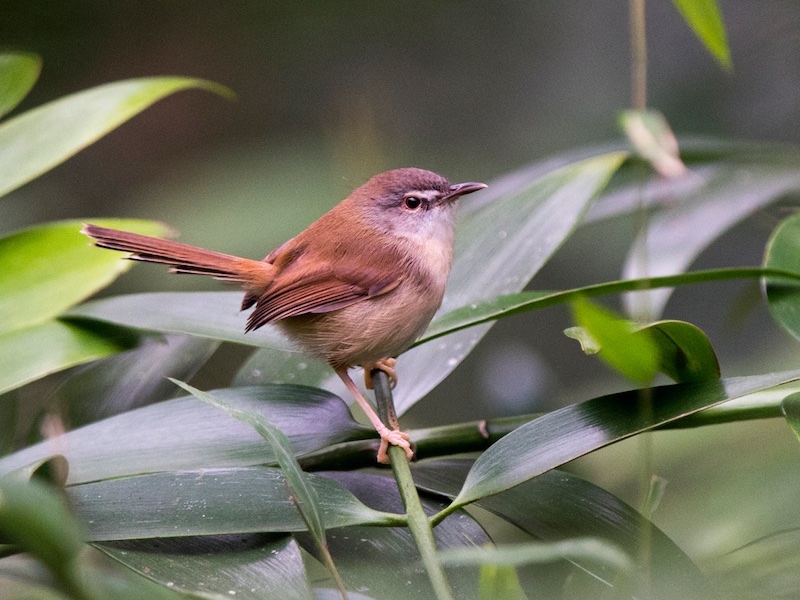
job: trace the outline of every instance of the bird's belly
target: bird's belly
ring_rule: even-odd
[[[388,294],[367,299],[328,313],[303,315],[276,322],[304,351],[327,361],[335,367],[349,367],[397,355],[408,348],[424,331],[441,303],[443,291],[427,289],[423,290],[409,282],[402,284]]]

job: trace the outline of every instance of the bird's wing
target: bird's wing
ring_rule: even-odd
[[[334,311],[364,300],[385,294],[396,288],[402,282],[401,261],[388,257],[363,265],[348,265],[345,260],[334,264],[323,264],[310,272],[300,267],[304,257],[298,254],[297,263],[285,268],[275,279],[271,286],[255,300],[256,308],[248,319],[247,332],[279,319],[306,314],[316,314]]]

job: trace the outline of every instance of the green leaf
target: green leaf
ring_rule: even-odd
[[[727,280],[760,278],[769,276],[777,280],[800,281],[800,274],[782,269],[771,269],[752,267],[740,267],[698,271],[675,275],[640,279],[613,281],[560,291],[524,291],[519,293],[498,296],[489,301],[455,309],[434,320],[424,335],[417,341],[416,346],[457,331],[490,321],[572,301],[580,297],[593,297],[635,290],[642,290]]]
[[[767,277],[766,284],[766,293],[769,309],[772,316],[779,325],[796,339],[800,340],[800,286],[796,283]],[[765,266],[800,272],[800,214],[794,214],[782,222],[773,233],[767,244],[764,262]]]
[[[723,19],[716,0],[673,0],[674,4],[687,23],[713,56],[726,70],[730,70],[732,66]]]
[[[480,570],[479,581],[479,598],[482,600],[494,600],[498,598],[502,598],[506,600],[528,600],[521,586],[515,569],[512,567],[489,565],[482,565]]]
[[[212,467],[244,466],[274,462],[274,455],[269,445],[249,426],[232,419],[221,418],[218,410],[192,397],[182,397],[137,409],[70,431],[58,438],[42,442],[0,459],[0,474],[11,472],[56,454],[63,454],[71,464],[68,484],[72,484],[143,473]],[[245,388],[215,390],[213,394],[240,409],[258,412],[286,433],[300,455],[343,441],[376,437],[374,429],[356,423],[344,402],[336,396],[321,390],[289,385],[273,385]]]
[[[269,467],[240,467],[177,471],[118,478],[66,487],[66,492],[75,512],[83,520],[87,540],[93,541],[238,534],[244,533],[305,531],[307,527],[298,511],[284,475],[277,469]],[[329,479],[313,474],[306,474],[319,497],[319,503],[328,527],[334,528],[360,524],[401,526],[404,522],[403,516],[373,510],[361,503],[348,491]]]
[[[599,487],[570,473],[552,470],[499,494],[477,500],[476,505],[495,514],[538,539],[550,542],[579,537],[598,537],[619,548],[627,555],[641,559],[653,584],[652,599],[673,599],[682,595],[688,598],[713,598],[714,594],[700,571],[680,548],[652,523],[620,499]],[[466,459],[437,459],[414,464],[414,479],[420,488],[452,498],[459,492],[474,460]],[[619,585],[617,569],[610,563],[592,560],[579,554],[568,557],[570,561],[588,574],[598,584],[592,597],[603,597]]]
[[[462,506],[476,500],[508,489],[578,457],[622,439],[723,402],[798,379],[800,370],[758,376],[729,378],[713,381],[672,385],[612,394],[553,411],[520,427],[494,444],[477,459],[462,489],[452,507]]]
[[[28,53],[0,53],[0,116],[7,114],[27,95],[37,80],[41,70],[41,60],[38,56]]]
[[[190,293],[151,293],[116,296],[89,302],[68,311],[68,316],[92,319],[124,326],[159,332],[187,334],[259,347],[289,349],[287,342],[273,328],[263,328],[245,335],[246,317],[240,310],[242,292],[194,292]]]
[[[88,238],[80,233],[81,221],[63,221],[34,227],[0,238],[0,334],[47,322],[108,284],[131,266],[131,262],[119,260],[120,254],[96,249],[89,244]],[[102,219],[102,225],[110,227],[119,227],[150,235],[164,235],[169,231],[163,225],[152,221]]]
[[[172,382],[202,401],[224,411],[230,416],[253,427],[269,444],[291,491],[293,499],[301,516],[305,522],[310,532],[321,547],[325,547],[325,528],[319,508],[319,499],[313,487],[297,461],[290,441],[282,431],[271,423],[259,413],[239,409],[220,399],[180,381],[170,378]]]
[[[0,393],[4,393],[49,374],[74,366],[102,358],[130,348],[134,345],[135,341],[128,332],[113,331],[107,327],[90,327],[79,324],[53,320],[46,322],[0,334],[0,355],[3,359],[0,363]]]
[[[3,476],[0,480],[0,544],[13,544],[32,554],[45,564],[63,584],[74,590],[80,589],[76,561],[83,548],[82,533],[67,508],[62,498],[51,489],[36,481],[26,482]]]
[[[192,88],[204,89],[225,96],[231,96],[230,91],[219,85],[198,79],[177,77],[156,77],[121,81],[103,85],[70,95],[26,112],[0,124],[0,196],[4,195],[56,166],[157,101],[177,91]]]
[[[800,392],[796,392],[785,397],[781,403],[781,410],[788,424],[795,435],[800,442]]]
[[[616,371],[633,380],[643,384],[650,382],[658,370],[658,348],[646,330],[634,331],[632,324],[619,318],[611,312],[583,298],[574,300],[572,307],[575,320],[596,342],[600,349],[597,355]]]
[[[234,535],[233,536],[178,538],[97,543],[95,547],[136,572],[174,590],[203,597],[213,594],[227,598],[234,597],[239,600],[262,600],[266,598],[278,598],[290,600],[311,600],[312,596],[299,546],[290,537],[265,534]]]
[[[631,333],[634,338],[644,333],[655,351],[659,371],[666,374],[678,383],[720,378],[719,364],[715,353],[705,333],[697,327],[689,323],[674,320],[656,322],[640,328],[631,323],[634,328]],[[595,354],[601,351],[601,344],[583,327],[572,327],[564,331],[566,336],[578,340],[585,354]]]
[[[714,350],[706,334],[699,328],[692,324],[682,321],[669,320],[651,323],[638,331],[648,331],[657,348],[659,367],[657,368],[678,383],[684,383],[714,379],[718,379],[720,375],[720,367]]]

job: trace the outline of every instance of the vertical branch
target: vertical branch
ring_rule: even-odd
[[[415,486],[404,450],[397,446],[390,446],[388,450],[393,471],[403,503],[407,513],[408,525],[420,553],[422,562],[427,572],[437,600],[453,600],[453,595],[441,564],[436,554],[436,546],[431,523],[423,509]],[[389,379],[386,373],[380,370],[373,370],[372,375],[379,416],[390,428],[393,419],[396,424],[396,418]]]
[[[631,101],[633,110],[646,111],[647,103],[647,56],[645,16],[645,0],[629,0],[631,49]]]

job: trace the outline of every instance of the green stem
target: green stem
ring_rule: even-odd
[[[430,458],[484,450],[492,444],[515,429],[539,417],[542,412],[523,415],[410,430],[417,458]],[[784,417],[779,402],[772,404],[760,404],[742,407],[723,404],[670,422],[654,429],[659,430],[685,429],[713,425]],[[361,440],[334,445],[298,459],[303,468],[308,471],[334,469],[366,467],[374,466],[378,444],[377,440]]]
[[[437,600],[455,600],[446,578],[443,568],[436,555],[436,547],[432,527],[424,511],[412,477],[410,468],[403,449],[397,446],[389,446],[389,454],[394,475],[407,515],[409,528],[415,540]],[[394,412],[394,408],[388,375],[376,369],[372,374],[379,414],[382,420],[388,425]]]

